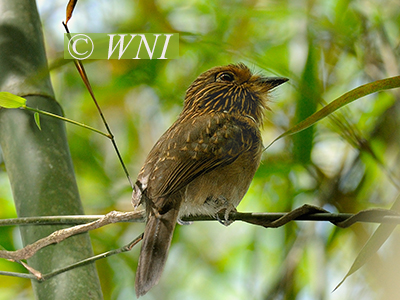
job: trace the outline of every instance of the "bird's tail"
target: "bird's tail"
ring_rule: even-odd
[[[168,254],[174,230],[178,217],[179,207],[174,207],[163,214],[159,213],[155,213],[150,211],[145,229],[138,265],[136,273],[135,288],[136,294],[138,298],[148,292],[153,286],[157,284],[160,278],[167,259]]]

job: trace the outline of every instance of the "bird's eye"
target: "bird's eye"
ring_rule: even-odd
[[[230,73],[220,73],[219,75],[218,73],[218,77],[217,75],[216,81],[225,82],[232,82],[234,79],[234,75]]]

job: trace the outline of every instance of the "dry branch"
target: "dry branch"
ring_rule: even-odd
[[[21,249],[14,251],[0,250],[0,257],[23,264],[29,272],[33,274],[35,279],[44,280],[71,269],[117,253],[128,251],[142,239],[139,237],[129,244],[121,248],[104,253],[77,263],[57,271],[51,274],[43,275],[38,271],[31,268],[21,261],[30,258],[39,250],[49,245],[58,243],[72,236],[102,227],[109,224],[120,222],[144,222],[144,210],[140,211],[126,212],[121,212],[113,211],[103,216],[69,216],[49,217],[23,218],[24,222],[22,224],[20,219],[8,220],[1,220],[0,225],[29,225],[64,224],[81,223],[85,221],[91,221],[91,222],[56,231],[48,236],[37,241]],[[291,221],[328,221],[337,226],[344,228],[348,227],[357,222],[389,223],[400,224],[400,215],[392,210],[376,209],[370,209],[361,211],[356,214],[331,213],[321,208],[310,205],[304,205],[287,213],[248,213],[232,212],[229,216],[229,220],[234,221],[241,221],[268,228],[276,228],[284,225]],[[196,216],[184,218],[183,221],[208,221],[217,219],[210,216]],[[4,272],[0,272],[0,274],[12,276],[19,276],[14,273]],[[26,278],[26,274],[21,274],[21,276]],[[220,218],[224,218],[223,211]]]
[[[27,259],[31,257],[39,250],[47,246],[52,244],[56,244],[68,238],[68,237],[82,233],[99,228],[109,224],[118,222],[122,222],[136,218],[142,218],[142,211],[134,212],[122,212],[112,211],[99,219],[95,221],[85,224],[79,225],[72,227],[60,230],[54,232],[48,236],[39,240],[34,243],[27,246],[21,249],[14,251],[0,250],[0,258],[3,258],[15,261],[19,261]]]

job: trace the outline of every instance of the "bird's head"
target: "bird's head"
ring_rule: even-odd
[[[262,124],[264,110],[268,108],[267,104],[268,98],[268,92],[288,80],[287,78],[277,77],[265,77],[258,75],[252,73],[248,67],[241,63],[239,64],[233,64],[219,67],[215,67],[201,74],[192,84],[187,91],[182,114],[187,115],[200,115],[215,112],[221,112],[241,114],[251,116],[259,125]]]

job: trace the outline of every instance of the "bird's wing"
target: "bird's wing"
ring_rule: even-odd
[[[138,177],[138,181],[142,185],[147,197],[157,206],[156,201],[177,191],[188,184],[197,177],[214,169],[232,163],[243,153],[254,147],[259,147],[261,142],[259,130],[257,126],[251,118],[220,113],[206,115],[183,121],[178,120],[160,139],[152,149]]]

